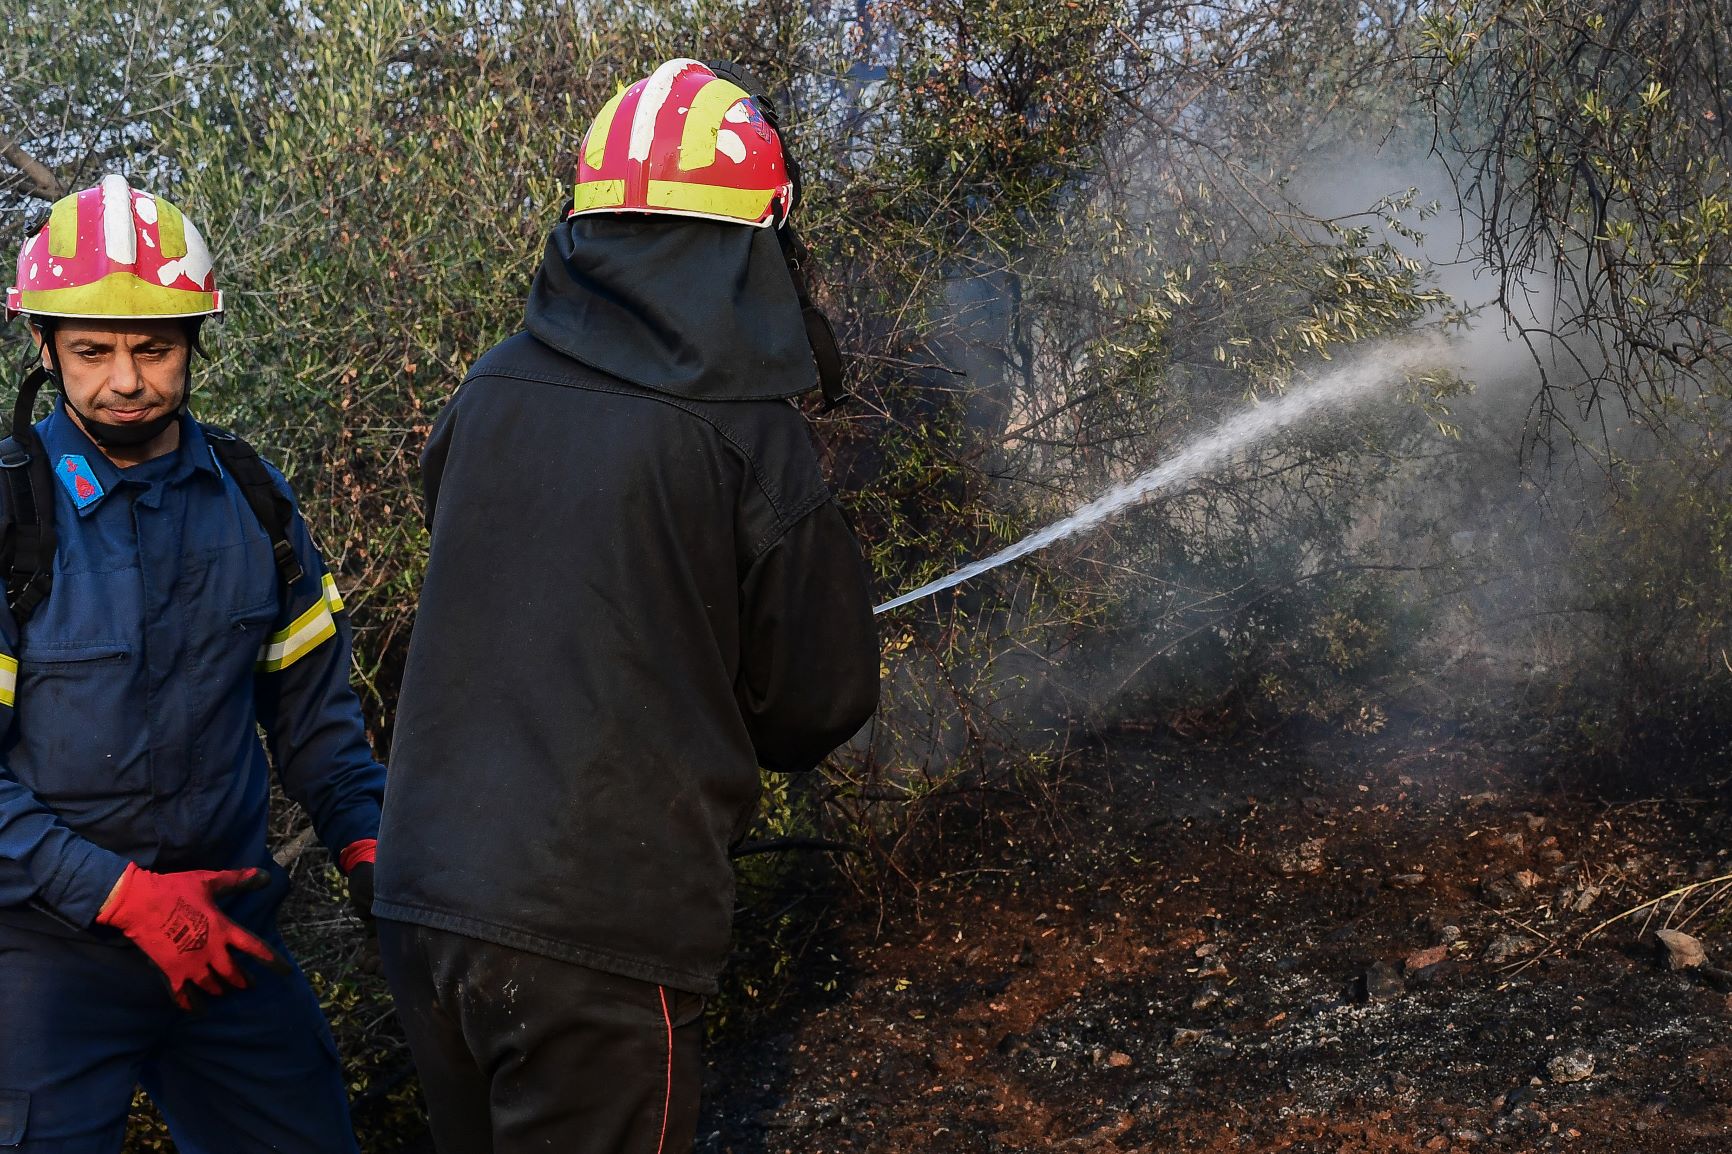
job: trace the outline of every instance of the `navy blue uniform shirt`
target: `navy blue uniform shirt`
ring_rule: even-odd
[[[57,932],[88,927],[129,860],[156,871],[263,866],[275,884],[229,904],[236,919],[260,929],[269,922],[287,881],[266,847],[268,765],[261,729],[287,794],[306,808],[321,840],[334,852],[377,833],[384,775],[367,742],[358,701],[349,683],[350,637],[342,602],[297,510],[290,531],[304,577],[284,595],[266,533],[234,480],[220,467],[197,421],[183,415],[177,452],[123,471],[111,464],[59,406],[36,426],[58,483],[37,501],[53,500],[58,541],[52,593],[23,627],[0,605],[0,921]]]

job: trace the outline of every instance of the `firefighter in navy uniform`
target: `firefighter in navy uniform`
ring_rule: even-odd
[[[0,612],[0,1149],[74,1154],[119,1152],[135,1087],[141,1083],[160,1109],[182,1154],[355,1151],[344,1081],[316,996],[286,954],[274,918],[289,881],[266,847],[268,767],[261,726],[280,779],[348,873],[352,899],[368,902],[384,772],[370,751],[349,676],[349,636],[341,602],[282,479],[239,440],[192,419],[186,408],[199,323],[222,308],[204,239],[174,205],[113,176],[54,204],[48,224],[24,245],[6,309],[27,315],[42,364],[26,378],[0,465],[7,609]],[[31,406],[42,384],[59,386],[53,411],[32,426]]]
[[[742,73],[674,59],[605,104],[581,144],[573,210],[551,235],[526,308],[526,329],[485,354],[439,416],[422,461],[432,545],[400,699],[380,843],[377,903],[384,966],[425,1090],[440,1154],[557,1150],[564,1154],[667,1154],[692,1148],[701,1076],[701,1010],[728,955],[735,885],[729,855],[759,799],[759,770],[806,772],[856,732],[876,708],[879,659],[867,575],[856,543],[822,477],[806,421],[790,399],[834,378],[835,346],[815,334],[786,226],[795,186],[770,109]]]

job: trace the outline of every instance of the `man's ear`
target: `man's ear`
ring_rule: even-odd
[[[51,336],[32,321],[27,327],[34,342],[43,368],[52,370],[54,366],[52,365],[47,341]]]

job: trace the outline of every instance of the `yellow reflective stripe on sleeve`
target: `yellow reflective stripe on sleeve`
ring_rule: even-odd
[[[11,708],[15,703],[16,682],[18,667],[18,661],[10,655],[0,654],[0,704]]]
[[[738,101],[750,97],[746,91],[724,80],[717,79],[706,84],[692,101],[684,122],[679,157],[680,169],[688,171],[709,167],[715,163],[718,137],[725,113]]]
[[[329,601],[322,597],[286,628],[274,634],[261,649],[256,668],[260,672],[276,672],[288,667],[336,633],[336,627]]]
[[[333,614],[343,611],[346,606],[337,588],[334,578],[331,574],[326,573],[323,578],[323,587],[327,605]]]

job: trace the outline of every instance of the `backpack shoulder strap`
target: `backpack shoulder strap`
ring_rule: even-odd
[[[249,443],[232,432],[209,425],[201,425],[207,440],[220,463],[236,481],[245,499],[271,541],[275,563],[285,590],[292,588],[304,575],[289,535],[294,506],[272,479],[258,454]]]
[[[4,486],[5,509],[0,512],[0,526],[5,530],[0,540],[7,600],[17,625],[22,626],[51,592],[56,541],[54,521],[53,477],[45,451],[31,421],[32,411],[40,386],[52,378],[46,370],[37,366],[22,382],[14,408],[12,434],[0,441],[0,485]]]
[[[5,508],[0,514],[4,527],[4,552],[6,597],[16,623],[21,627],[48,596],[52,587],[55,547],[54,506],[46,462],[39,442],[28,447],[12,436],[0,440],[0,484],[4,485]],[[37,500],[39,492],[47,495],[45,500]]]

